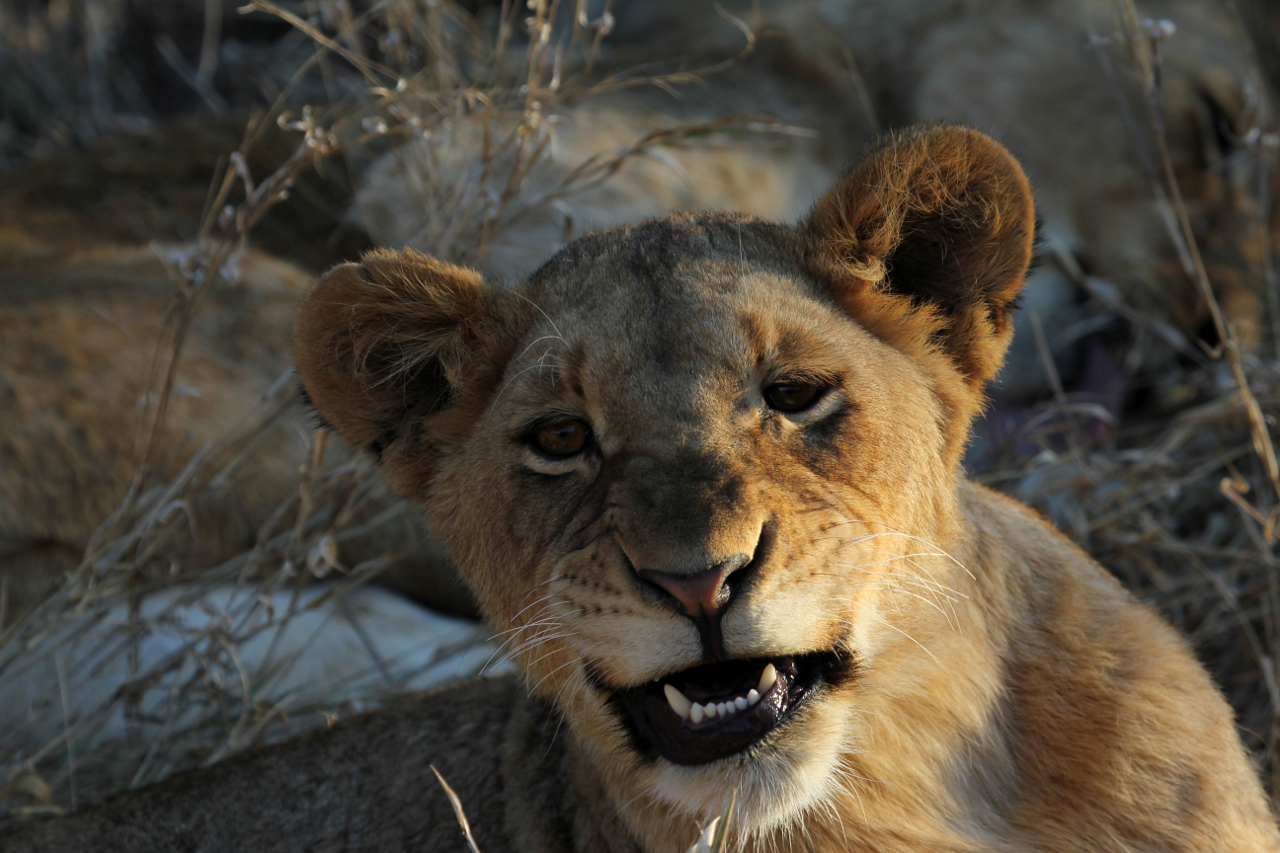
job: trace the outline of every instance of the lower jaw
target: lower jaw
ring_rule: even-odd
[[[776,748],[750,749],[722,761],[698,766],[680,766],[664,762],[644,776],[644,789],[651,803],[660,803],[659,809],[669,823],[703,824],[710,817],[727,816],[732,809],[731,823],[740,836],[750,834],[763,841],[771,831],[780,830],[790,839],[798,820],[807,820],[816,804],[829,801],[833,793],[832,781],[840,778],[841,757],[838,749],[832,748],[829,753],[805,749],[802,757],[790,754],[782,743]],[[624,803],[642,792],[638,789],[629,794]],[[808,730],[803,721],[797,721],[797,730]],[[790,843],[780,843],[778,849],[791,850]],[[766,842],[760,849],[771,849]]]

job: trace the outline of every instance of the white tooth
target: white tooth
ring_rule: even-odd
[[[766,693],[775,683],[777,679],[777,674],[775,666],[770,662],[764,669],[760,678],[757,688],[758,692],[762,695]]]
[[[745,710],[748,706],[748,700],[744,697],[740,696],[735,699],[734,702],[736,709],[739,711]]]
[[[692,703],[690,713],[690,720],[695,724],[702,722],[704,715],[704,707],[698,703]]]
[[[705,713],[708,718],[713,718],[718,715],[719,711],[717,704],[708,702],[705,706]]]
[[[669,684],[664,684],[664,692],[669,703],[673,711],[683,718],[689,718],[692,704],[677,688]]]
[[[754,688],[747,693],[746,700],[748,705],[752,706],[758,702],[760,698],[760,693]]]
[[[720,708],[720,716],[726,716],[736,710],[735,705],[731,702],[721,703]]]

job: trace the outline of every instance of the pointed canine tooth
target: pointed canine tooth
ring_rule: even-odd
[[[718,706],[714,703],[708,702],[704,707],[706,716],[709,718],[713,718],[717,716],[719,711]]]
[[[760,694],[755,688],[749,690],[746,697],[747,704],[751,706],[755,705],[760,699]]]
[[[734,700],[734,704],[737,710],[740,711],[745,710],[748,706],[748,701],[745,697],[739,696]]]
[[[682,718],[689,718],[692,704],[677,688],[669,684],[664,684],[664,692],[668,702],[674,712]]]
[[[760,678],[757,688],[758,692],[762,695],[768,692],[777,680],[777,674],[775,666],[770,662],[764,669]]]
[[[705,713],[703,706],[698,703],[692,703],[690,711],[690,719],[695,725],[703,721]]]

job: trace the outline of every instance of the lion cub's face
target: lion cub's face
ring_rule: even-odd
[[[940,407],[924,368],[848,319],[794,264],[780,263],[767,226],[709,217],[665,220],[585,239],[544,269],[523,293],[538,310],[446,476],[466,515],[451,516],[446,537],[461,548],[484,607],[540,692],[560,702],[576,728],[598,733],[597,750],[634,757],[632,771],[651,774],[659,796],[701,807],[757,777],[762,787],[783,772],[808,781],[827,777],[841,750],[848,715],[840,709],[857,667],[859,639],[877,633],[876,579],[922,547],[900,530],[932,538],[936,496],[947,478]]]
[[[299,369],[324,418],[351,440],[374,449],[400,492],[423,501],[533,690],[558,705],[582,748],[615,787],[695,813],[724,808],[735,789],[746,825],[760,828],[803,809],[840,781],[842,756],[857,747],[859,669],[873,664],[886,632],[909,632],[911,615],[880,601],[887,577],[910,578],[924,598],[941,592],[917,561],[951,533],[955,466],[982,383],[996,370],[1007,334],[1007,309],[1030,258],[1031,210],[1022,173],[1002,149],[974,132],[937,129],[888,144],[849,174],[796,230],[723,215],[675,217],[582,238],[559,254],[515,293],[485,286],[475,275],[421,256],[384,254],[332,271],[310,297],[298,327]]]

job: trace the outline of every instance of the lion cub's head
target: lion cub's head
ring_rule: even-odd
[[[514,290],[488,284],[478,275],[419,254],[378,251],[321,279],[302,309],[296,339],[299,370],[311,399],[329,424],[353,443],[371,449],[399,493],[423,504],[531,686],[564,713],[575,740],[614,790],[695,813],[724,806],[735,788],[746,825],[763,828],[818,802],[840,779],[842,756],[856,747],[859,674],[910,631],[911,609],[882,600],[883,577],[912,577],[923,603],[945,582],[918,567],[955,535],[957,466],[972,418],[1009,342],[1011,305],[1030,262],[1035,220],[1029,187],[1018,165],[1000,145],[974,131],[936,126],[891,139],[872,150],[794,227],[717,214],[676,215],[581,238]]]

